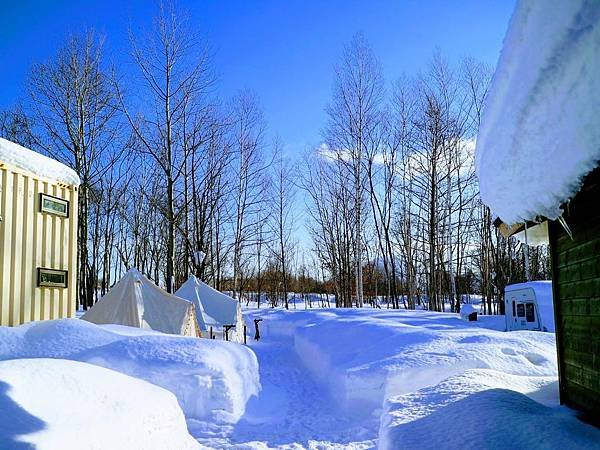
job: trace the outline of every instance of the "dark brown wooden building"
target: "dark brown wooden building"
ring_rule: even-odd
[[[481,199],[502,222],[501,231],[506,235],[515,235],[523,242],[523,233],[530,232],[528,243],[536,246],[542,239],[550,245],[560,393],[561,402],[580,411],[593,422],[600,425],[600,119],[598,113],[600,99],[600,3],[580,0],[560,2],[560,12],[549,18],[545,2],[517,2],[488,93],[478,131],[476,147],[476,165]]]
[[[563,217],[566,227],[557,221],[551,221],[548,226],[552,261],[553,289],[555,315],[561,403],[580,410],[587,414],[589,418],[596,421],[600,420],[600,167],[587,176],[581,189],[569,203],[565,205]]]

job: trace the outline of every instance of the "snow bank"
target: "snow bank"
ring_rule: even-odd
[[[598,126],[597,109],[600,98],[600,9],[595,2],[580,0],[557,2],[550,7],[544,2],[525,0],[519,2],[512,18],[488,96],[477,140],[476,165],[482,199],[505,223],[512,224],[541,215],[554,220],[561,214],[560,205],[574,195],[579,189],[583,177],[595,167],[600,159],[600,130]]]
[[[100,326],[76,319],[65,319],[52,321],[36,322],[14,328],[0,327],[0,360],[19,358],[58,358],[81,361],[111,369],[156,384],[174,393],[187,418],[199,418],[216,417],[225,422],[236,422],[243,413],[248,399],[259,391],[258,367],[255,354],[248,348],[237,344],[220,341],[168,335],[138,330],[132,333],[129,327]]]
[[[290,312],[275,310],[247,313],[251,318],[260,314],[264,319],[260,328],[265,330],[265,340],[279,336],[291,336],[298,356],[316,379],[325,384],[338,405],[348,413],[369,415],[381,407],[385,398],[437,384],[450,376],[475,368],[493,369],[512,374],[535,376],[556,376],[556,356],[554,334],[535,332],[517,332],[507,333],[486,327],[487,323],[504,328],[504,318],[500,316],[492,318],[481,316],[479,322],[465,322],[456,314],[428,312],[424,311],[334,309]]]
[[[141,380],[89,364],[59,359],[19,359],[0,362],[0,448],[16,448],[63,449],[68,448],[89,449],[129,448],[142,449],[166,449],[179,450],[200,448],[199,444],[189,435],[184,417],[175,397],[168,391]]]
[[[81,183],[79,177],[75,171],[63,164],[55,160],[21,146],[5,139],[0,138],[0,163],[5,163],[38,176],[66,184],[78,186]]]
[[[600,431],[580,421],[569,411],[556,405],[558,387],[555,377],[535,377],[511,375],[491,370],[471,370],[450,378],[437,385],[424,388],[415,392],[391,398],[386,401],[379,437],[379,448],[383,450],[392,449],[429,449],[436,450],[442,447],[448,449],[514,448],[577,449],[593,449],[600,440]]]

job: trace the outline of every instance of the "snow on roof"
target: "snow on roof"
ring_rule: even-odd
[[[5,163],[35,175],[69,185],[73,185],[77,186],[81,183],[79,177],[74,170],[55,160],[0,137],[0,163]]]
[[[533,219],[540,215],[555,220],[562,212],[560,206],[579,190],[583,177],[598,165],[600,158],[600,122],[596,111],[600,100],[600,9],[596,3],[577,0],[553,3],[551,8],[544,2],[525,0],[519,2],[513,14],[487,99],[477,141],[476,168],[479,179],[482,200],[505,222],[510,224]]]

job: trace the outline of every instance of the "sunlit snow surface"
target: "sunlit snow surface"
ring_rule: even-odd
[[[598,107],[600,100],[600,8],[597,1],[573,0],[548,3],[534,0],[519,1],[511,20],[487,99],[477,139],[476,166],[482,199],[505,223],[514,223],[540,215],[554,220],[561,214],[560,205],[577,193],[584,176],[597,165],[600,158],[600,128],[598,120]]]
[[[74,319],[41,322],[14,328],[0,327],[0,380],[20,395],[0,404],[1,417],[13,417],[16,401],[22,418],[32,419],[22,429],[23,440],[45,444],[39,448],[54,448],[38,434],[39,404],[43,405],[46,417],[56,408],[58,418],[77,413],[62,401],[89,387],[90,395],[81,394],[80,408],[96,405],[110,417],[105,429],[116,437],[131,423],[127,421],[129,394],[122,396],[124,408],[111,415],[123,389],[135,391],[135,380],[145,384],[143,408],[152,409],[139,426],[159,433],[170,428],[174,442],[187,442],[188,432],[205,449],[422,449],[505,448],[508,441],[512,448],[597,448],[600,431],[578,420],[572,411],[558,405],[555,343],[553,333],[523,331],[504,333],[504,318],[480,316],[477,322],[462,321],[457,314],[368,308],[362,309],[323,309],[288,311],[277,309],[245,310],[245,316],[249,329],[249,345],[167,335],[119,326],[99,326]],[[90,370],[82,385],[73,382],[66,366],[49,369],[45,358],[78,361]],[[29,396],[24,393],[34,374],[52,373],[53,382],[46,391],[41,380]],[[117,378],[98,381],[106,367],[129,377],[131,384]],[[260,342],[252,341],[253,318],[262,318]],[[19,427],[22,423],[3,420],[0,431]],[[62,429],[52,422],[49,436],[60,439]],[[163,418],[165,428],[153,426],[164,409],[169,418]],[[176,417],[180,407],[187,423],[187,432]],[[160,440],[142,448],[166,448]],[[160,387],[156,397],[146,381]],[[95,433],[102,430],[102,422],[95,422]],[[1,368],[14,365],[10,376]],[[24,381],[19,383],[19,370]]]
[[[188,433],[184,416],[174,395],[166,390],[142,380],[94,365],[61,359],[39,359],[0,360],[0,448],[4,450],[32,448],[45,450],[86,449],[155,449],[175,450],[200,449],[199,445]]]
[[[558,405],[556,354],[553,334],[538,332],[504,332],[504,316],[481,317],[479,322],[465,322],[455,314],[414,311],[328,309],[285,311],[277,309],[246,310],[247,322],[256,317],[261,317],[262,343],[252,345],[258,356],[263,391],[251,401],[239,424],[220,437],[203,439],[207,435],[191,428],[192,435],[200,436],[200,442],[218,448],[380,448],[392,449],[449,448],[506,448],[507,439],[514,438],[515,448],[564,448],[564,442],[576,435],[570,448],[595,448],[600,432],[576,419],[570,411]],[[513,426],[503,426],[504,437],[490,428],[499,420],[509,421]],[[537,429],[543,420],[547,425],[541,440]],[[478,410],[490,417],[479,420]],[[449,440],[448,433],[458,433]],[[513,405],[520,410],[511,413]]]

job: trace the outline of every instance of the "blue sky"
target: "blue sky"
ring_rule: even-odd
[[[477,1],[274,1],[222,1],[180,1],[176,5],[189,11],[192,23],[210,42],[215,51],[215,68],[219,75],[219,93],[226,98],[242,88],[248,88],[256,92],[262,103],[270,134],[280,134],[290,154],[318,144],[325,119],[324,107],[330,98],[334,62],[338,60],[344,45],[356,31],[363,31],[381,60],[387,80],[392,81],[403,74],[412,75],[425,67],[435,49],[439,48],[452,62],[468,55],[492,65],[496,62],[515,0]],[[50,58],[67,35],[91,27],[104,34],[110,59],[123,69],[128,56],[128,29],[138,30],[150,27],[159,2],[144,0],[69,1],[65,0],[0,0],[3,13],[0,18],[0,108],[10,107],[22,94],[27,73],[32,63]]]

